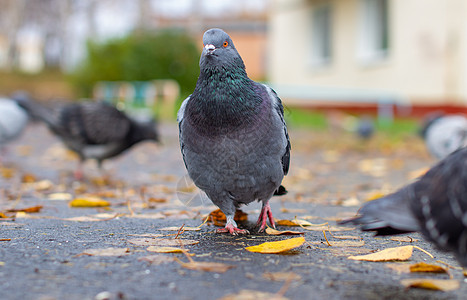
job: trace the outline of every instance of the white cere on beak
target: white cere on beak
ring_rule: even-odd
[[[206,46],[204,47],[206,51],[211,52],[215,50],[215,46],[211,44],[206,44],[208,45],[204,45]]]

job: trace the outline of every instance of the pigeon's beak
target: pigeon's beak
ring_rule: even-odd
[[[205,55],[211,55],[213,54],[215,49],[216,49],[214,45],[210,44],[206,44],[204,47],[204,51]]]

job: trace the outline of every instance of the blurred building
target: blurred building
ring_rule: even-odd
[[[290,101],[343,104],[352,102],[373,103],[404,103],[408,100],[411,104],[420,106],[439,105],[467,105],[467,1],[461,0],[273,0],[269,24],[269,80],[282,96]]]

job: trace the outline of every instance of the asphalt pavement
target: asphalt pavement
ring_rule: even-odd
[[[60,142],[39,123],[30,125],[21,137],[10,145],[3,155],[0,182],[0,210],[6,218],[0,219],[0,290],[2,299],[309,299],[465,299],[467,287],[458,264],[451,254],[438,251],[418,234],[403,235],[404,239],[376,238],[370,233],[362,233],[356,230],[341,231],[335,221],[353,215],[364,201],[389,192],[409,182],[434,162],[416,136],[409,134],[400,141],[377,135],[372,141],[361,141],[344,132],[317,132],[310,130],[289,128],[292,141],[292,159],[290,171],[284,183],[289,192],[286,196],[271,199],[271,205],[275,218],[286,220],[302,219],[329,228],[326,232],[298,227],[278,226],[280,230],[303,231],[306,244],[283,254],[251,253],[244,248],[266,242],[290,239],[296,236],[275,236],[256,232],[254,226],[260,207],[258,202],[242,208],[249,218],[239,226],[250,229],[251,235],[235,236],[216,234],[214,225],[204,224],[197,230],[172,230],[182,228],[192,229],[201,225],[205,216],[215,208],[196,190],[189,185],[179,149],[176,123],[161,123],[162,146],[144,142],[117,158],[104,163],[104,171],[100,172],[93,161],[86,163],[84,181],[74,181],[73,171],[77,163],[76,157],[64,149]],[[372,262],[349,260],[348,256],[365,254],[388,248],[414,245],[432,254],[433,258],[416,249],[408,262]],[[401,280],[409,278],[452,279],[460,283],[460,287],[450,292],[403,287]],[[406,272],[403,266],[423,262],[449,267],[449,274],[423,274]],[[89,199],[95,197],[108,201],[108,207],[70,207],[72,199]],[[182,247],[186,253],[151,253],[149,246],[169,246]],[[201,265],[195,263],[217,263],[222,265]]]

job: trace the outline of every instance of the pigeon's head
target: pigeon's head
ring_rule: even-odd
[[[244,64],[234,45],[232,40],[228,34],[222,30],[217,28],[213,28],[206,31],[203,36],[203,43],[204,47],[200,59],[200,68],[238,67],[244,69]]]

